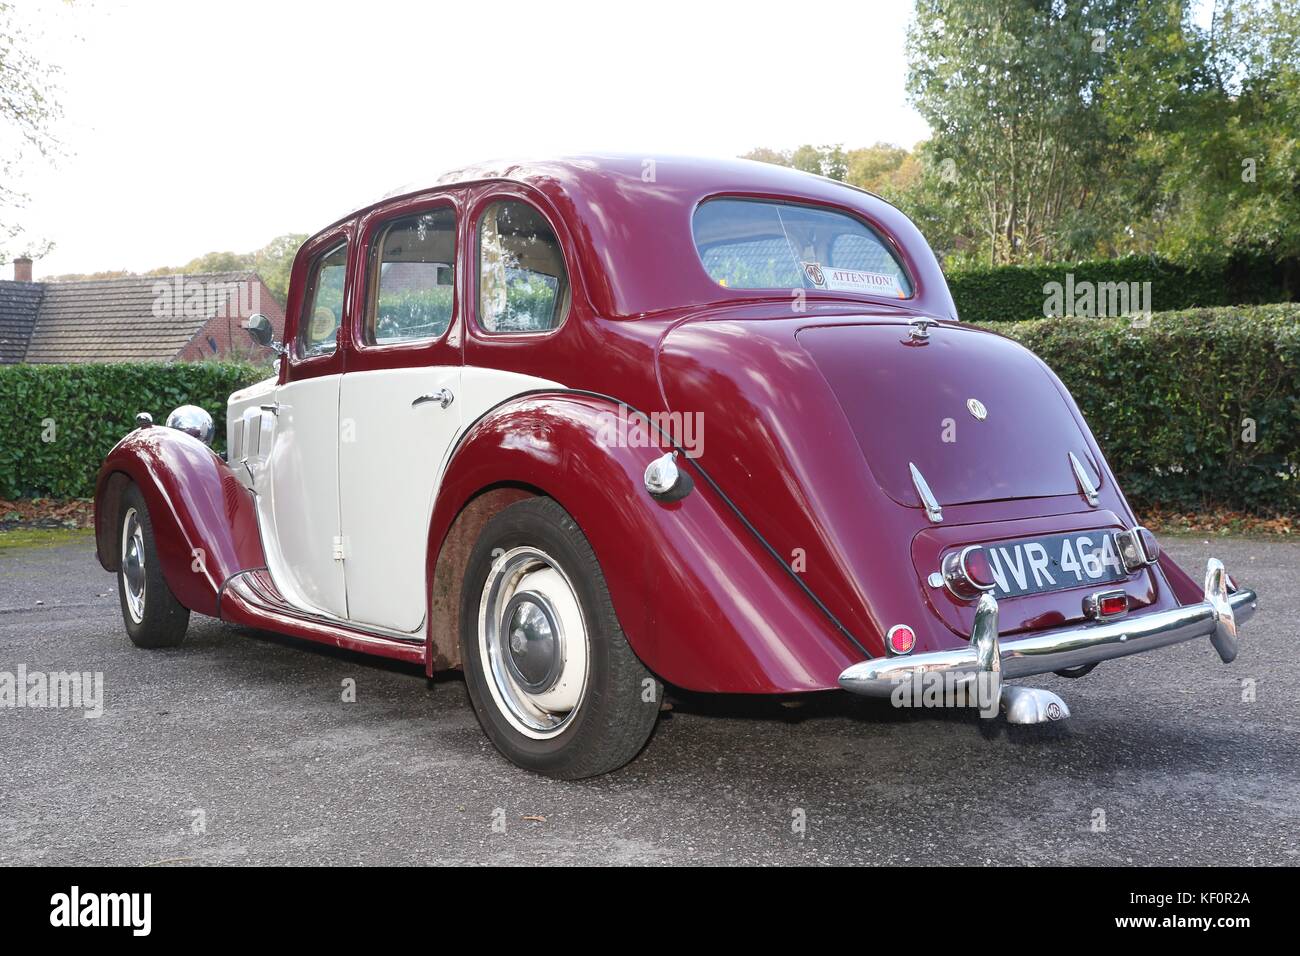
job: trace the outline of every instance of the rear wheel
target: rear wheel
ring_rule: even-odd
[[[468,561],[461,599],[461,648],[468,688],[480,723],[496,747],[518,766],[555,777],[574,779],[610,772],[635,757],[653,732],[663,688],[635,657],[619,625],[594,551],[570,515],[550,498],[533,498],[510,505],[487,523]]]
[[[130,484],[123,494],[120,508],[118,581],[121,609],[128,636],[136,646],[147,648],[171,647],[180,644],[186,632],[190,612],[175,599],[163,576],[147,507],[138,486]]]

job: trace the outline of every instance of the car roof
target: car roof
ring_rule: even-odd
[[[338,220],[334,226],[392,200],[442,189],[491,182],[519,184],[543,195],[563,220],[575,244],[592,301],[600,312],[611,317],[627,317],[714,303],[724,298],[745,297],[736,290],[723,290],[705,273],[691,238],[691,217],[701,201],[720,194],[838,206],[864,216],[896,242],[914,280],[932,280],[939,270],[925,241],[903,214],[884,200],[860,188],[790,168],[742,159],[623,153],[592,153],[551,158],[498,160],[461,167],[426,181],[405,185]]]

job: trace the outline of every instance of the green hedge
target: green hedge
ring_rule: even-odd
[[[1074,395],[1131,503],[1139,509],[1152,505],[1195,511],[1220,506],[1264,516],[1300,514],[1300,304],[1276,305],[1155,313],[1145,329],[1126,319],[1046,319],[1017,323],[998,323],[993,328],[1022,342],[1051,366]],[[1254,441],[1249,440],[1249,420],[1254,422]]]
[[[87,497],[93,494],[96,474],[104,455],[133,427],[136,413],[149,411],[159,423],[178,404],[198,404],[212,414],[217,427],[214,447],[224,448],[225,404],[230,392],[270,375],[269,367],[238,363],[203,362],[170,364],[147,363],[64,365],[0,365],[0,498],[37,497]]]
[[[1072,391],[1131,501],[1140,508],[1155,504],[1191,511],[1218,505],[1261,515],[1300,514],[1300,304],[1155,313],[1145,329],[1126,319],[1050,319],[994,325],[995,329],[1020,341],[1044,358]],[[267,367],[239,364],[0,366],[0,498],[90,496],[101,458],[132,426],[135,413],[149,410],[159,422],[177,404],[203,405],[219,424],[216,445],[224,443],[224,405],[229,392],[268,375]],[[1245,440],[1246,418],[1254,421],[1254,442]]]
[[[1151,283],[1151,311],[1171,311],[1202,307],[1287,302],[1295,300],[1300,289],[1300,260],[1276,260],[1265,256],[1239,256],[1222,262],[1185,265],[1148,257],[1136,256],[1118,259],[1044,265],[1008,266],[984,270],[955,271],[946,277],[961,319],[977,323],[1028,320],[1045,316],[1046,285],[1054,281],[1064,285],[1067,273],[1073,273],[1075,283]]]

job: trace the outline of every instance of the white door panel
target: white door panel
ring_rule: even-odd
[[[564,389],[563,385],[554,381],[517,373],[488,368],[466,366],[462,370],[462,388],[464,403],[462,419],[466,428],[487,411],[513,397],[531,391],[546,389]]]
[[[259,480],[259,512],[271,575],[287,598],[307,608],[345,618],[347,610],[343,562],[334,557],[334,538],[339,535],[339,464],[338,459],[340,374],[298,380],[277,388],[273,397],[276,405],[269,461],[269,494]]]
[[[424,367],[344,374],[340,402],[340,503],[346,554],[349,617],[359,624],[412,634],[422,630],[427,609],[427,563],[429,523],[446,462],[462,432],[490,408],[522,392],[563,386],[540,378],[489,369],[442,366]],[[437,401],[411,405],[417,397],[434,394],[444,387],[452,392],[455,400],[445,410]]]
[[[421,629],[426,611],[426,565],[428,525],[446,451],[459,429],[462,411],[459,366],[427,366],[401,369],[345,373],[340,397],[340,502],[346,558],[349,617],[358,623],[410,634]],[[454,399],[445,409],[438,401],[412,402],[447,388]]]

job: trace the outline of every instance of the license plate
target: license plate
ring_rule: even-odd
[[[1123,580],[1127,575],[1118,555],[1111,532],[1099,531],[1086,531],[983,545],[991,567],[995,583],[993,594],[997,597],[1013,597],[1087,585],[1110,583]]]

